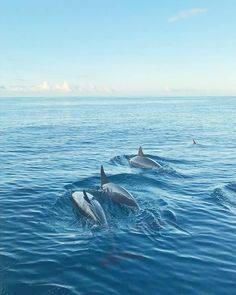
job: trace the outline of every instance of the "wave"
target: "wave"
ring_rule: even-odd
[[[235,182],[231,182],[221,187],[215,188],[211,194],[211,198],[213,198],[218,204],[232,212],[235,212],[236,214],[236,200],[235,196],[236,190],[236,184]]]

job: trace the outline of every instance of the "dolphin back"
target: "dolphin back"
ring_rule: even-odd
[[[139,208],[139,207],[135,199],[134,198],[127,190],[120,186],[113,183],[108,183],[102,186],[103,191],[107,194],[105,195],[109,196],[114,202],[121,204],[133,207]]]
[[[95,199],[93,195],[89,194],[84,191],[82,192],[76,192],[72,193],[72,198],[75,202],[78,207],[83,214],[88,216],[93,219],[96,223],[107,225],[107,222],[105,214],[102,207],[99,202]]]
[[[138,155],[130,159],[129,162],[133,167],[140,168],[159,168],[162,166],[159,163],[144,155],[143,151],[141,146],[140,146],[138,151]]]
[[[102,225],[107,225],[107,221],[106,216],[102,207],[98,201],[97,201],[94,197],[91,201],[93,208],[93,212],[97,218],[98,222]]]

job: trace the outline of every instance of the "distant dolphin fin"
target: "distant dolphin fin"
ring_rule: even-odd
[[[91,203],[91,202],[86,193],[85,190],[83,190],[84,198],[90,205]]]
[[[104,171],[104,169],[102,165],[101,168],[101,185],[103,185],[107,183],[109,183],[109,181]]]
[[[196,144],[196,142],[193,138],[193,144]]]
[[[144,156],[144,154],[141,146],[140,145],[138,152],[138,156]]]

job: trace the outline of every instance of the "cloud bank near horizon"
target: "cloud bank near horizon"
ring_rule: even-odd
[[[34,86],[28,86],[19,84],[6,86],[7,85],[0,85],[0,97],[47,97],[55,97],[86,96],[101,97],[99,96],[110,97],[126,97],[139,96],[143,97],[154,96],[162,96],[166,97],[171,96],[215,96],[236,96],[236,88],[230,88],[226,93],[225,89],[219,87],[216,89],[211,87],[203,88],[205,87],[200,88],[188,86],[184,87],[177,87],[173,85],[166,83],[157,83],[154,85],[150,85],[150,88],[145,90],[141,89],[138,84],[134,89],[130,88],[128,93],[125,88],[121,89],[116,89],[111,87],[105,86],[98,86],[93,83],[81,84],[82,85],[70,83],[67,81],[55,83],[46,80],[41,82]]]
[[[40,96],[52,96],[61,95],[65,96],[76,95],[109,95],[114,94],[117,92],[114,88],[107,86],[98,86],[91,82],[80,84],[72,84],[67,81],[59,82],[55,83],[45,80],[36,85],[28,85],[22,84],[0,85],[0,96],[9,95],[18,96],[24,95],[29,96],[33,95]]]

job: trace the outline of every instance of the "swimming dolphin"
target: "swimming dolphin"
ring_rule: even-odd
[[[107,225],[107,222],[106,217],[104,211],[99,202],[95,199],[93,195],[89,194],[84,191],[82,192],[74,192],[72,193],[72,197],[74,201],[79,208],[83,213],[91,218],[97,223],[101,224],[102,225]]]
[[[104,171],[103,166],[101,166],[101,187],[102,189],[105,193],[108,196],[114,201],[120,204],[126,205],[127,206],[139,208],[139,207],[135,199],[134,198],[127,190],[120,186],[109,181]]]
[[[142,148],[143,147],[140,147],[138,153],[138,155],[134,157],[129,160],[130,165],[131,165],[138,168],[160,168],[161,166],[160,164],[155,161],[144,155]]]
[[[193,144],[197,144],[195,140],[193,138]]]

